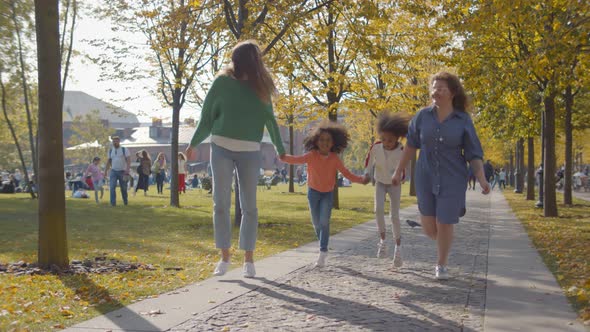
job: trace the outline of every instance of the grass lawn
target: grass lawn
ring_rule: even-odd
[[[219,258],[214,244],[212,222],[212,198],[205,191],[195,190],[180,196],[182,208],[169,208],[169,195],[156,195],[154,187],[146,198],[142,193],[129,198],[129,206],[110,207],[108,190],[99,206],[92,199],[67,199],[67,219],[69,254],[70,260],[93,259],[104,254],[109,258],[154,265],[157,269],[153,271],[140,270],[121,273],[58,276],[54,275],[36,276],[0,274],[0,330],[22,330],[43,331],[66,327],[133,302],[160,294],[210,277],[214,266]],[[296,193],[288,193],[287,184],[258,191],[259,220],[260,224],[255,260],[314,241],[315,237],[310,221],[306,195],[307,187],[296,186]],[[19,261],[36,262],[38,231],[36,214],[37,202],[22,194],[0,196],[0,263],[5,264]],[[373,186],[355,185],[348,188],[340,188],[340,209],[332,212],[331,232],[336,233],[373,218]],[[407,186],[403,190],[402,207],[413,204],[416,198],[407,196]],[[235,251],[233,268],[240,266],[242,251]],[[238,230],[234,228],[233,245],[237,246]],[[183,267],[182,271],[164,270],[168,267]]]
[[[590,202],[574,198],[574,205],[569,207],[558,203],[563,201],[562,193],[557,193],[559,218],[542,218],[542,209],[533,208],[534,202],[526,200],[524,194],[516,194],[507,189],[504,194],[513,210],[523,224],[534,244],[542,256],[545,263],[554,274],[559,284],[565,291],[568,298],[578,312],[580,318],[585,321],[590,320]]]

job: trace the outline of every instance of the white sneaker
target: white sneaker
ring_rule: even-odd
[[[378,246],[377,255],[378,258],[382,258],[386,256],[387,252],[387,250],[385,242],[382,240],[378,243],[377,248]]]
[[[220,260],[217,264],[213,274],[216,276],[221,276],[225,274],[228,270],[231,264],[229,262],[225,262],[222,260]]]
[[[245,262],[243,266],[243,276],[246,278],[251,278],[255,277],[256,273],[254,263],[250,262]]]
[[[326,265],[326,261],[328,253],[329,252],[326,252],[320,251],[317,261],[315,265],[317,266],[315,267],[323,267]]]
[[[398,268],[403,266],[403,262],[401,254],[401,246],[396,245],[394,250],[394,254],[393,265]]]
[[[437,265],[435,269],[435,278],[438,280],[448,280],[449,278],[448,268],[445,266]]]

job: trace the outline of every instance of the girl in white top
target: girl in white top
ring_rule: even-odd
[[[180,152],[178,155],[178,187],[179,193],[186,193],[186,157],[184,153]]]
[[[402,157],[403,147],[399,139],[407,134],[409,118],[406,115],[397,113],[395,114],[383,113],[379,118],[377,122],[377,127],[380,140],[372,145],[365,162],[365,179],[369,179],[374,168],[373,177],[375,181],[375,211],[380,240],[378,245],[377,256],[383,258],[386,254],[386,248],[385,244],[386,230],[384,212],[385,195],[388,194],[390,199],[390,219],[392,223],[393,236],[396,243],[393,262],[395,267],[401,267],[403,263],[401,255],[401,231],[399,214],[401,194],[401,186],[393,186],[391,179]],[[410,172],[406,172],[406,177],[409,173]]]

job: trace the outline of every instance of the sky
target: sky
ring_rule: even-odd
[[[131,82],[110,80],[105,82],[100,80],[101,67],[81,55],[71,57],[71,71],[68,77],[66,91],[81,91],[126,110],[137,115],[141,123],[151,122],[152,117],[162,118],[164,122],[171,121],[171,107],[163,104],[155,90],[158,84],[157,78]],[[140,34],[135,35],[112,32],[110,22],[100,21],[87,16],[82,16],[78,19],[74,35],[74,49],[84,54],[96,55],[103,52],[84,40],[96,38],[97,36],[106,37],[116,36],[127,40],[131,40],[137,44],[145,43],[145,37]],[[181,120],[188,117],[198,118],[198,110],[193,106],[185,104],[181,112]],[[142,67],[148,65],[141,61],[137,63],[130,62],[126,64]],[[125,101],[128,96],[138,96],[134,99]],[[117,92],[108,91],[112,89]]]

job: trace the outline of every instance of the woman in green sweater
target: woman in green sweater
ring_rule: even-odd
[[[237,172],[240,190],[240,203],[242,211],[239,246],[245,253],[243,271],[244,277],[255,277],[253,254],[256,242],[258,222],[256,199],[257,184],[261,160],[260,144],[266,126],[279,155],[285,153],[277,123],[273,113],[271,98],[276,91],[274,82],[263,62],[260,49],[255,41],[249,40],[237,44],[232,51],[231,63],[218,74],[206,96],[202,110],[200,120],[190,145],[186,150],[186,155],[190,160],[194,148],[211,134],[211,163],[213,179],[213,189],[214,211],[213,216],[216,247],[221,250],[221,260],[217,263],[214,274],[221,275],[226,273],[230,265],[231,229],[230,213],[231,197],[231,188],[234,168]]]

